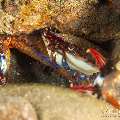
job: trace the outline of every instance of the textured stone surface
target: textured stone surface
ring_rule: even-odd
[[[106,98],[108,102],[112,102],[114,105],[115,106],[119,109],[120,109],[120,71],[116,71],[118,72],[114,72],[112,73],[108,76],[106,78],[104,82],[104,83],[103,87],[102,92],[105,98],[105,100]],[[113,99],[117,101],[115,101],[113,103]]]
[[[6,13],[1,10],[0,11],[0,32],[1,34],[5,33],[12,34],[13,31],[12,24],[11,24],[14,19],[14,17],[13,16],[8,14],[9,13]]]
[[[32,106],[29,102],[21,97],[15,96],[11,96],[7,95],[9,96],[4,96],[0,95],[0,120],[37,120],[37,117],[33,107]]]
[[[120,14],[120,10],[115,8],[120,4],[117,0],[112,0],[114,4],[109,4],[99,3],[98,0],[0,0],[0,33],[3,34],[14,34],[12,33],[18,34],[22,32],[28,33],[34,30],[50,26],[55,27],[64,33],[73,34],[81,37],[83,42],[86,39],[99,42],[103,48],[101,41],[115,40],[113,45],[108,49],[108,42],[107,45],[107,50],[111,50],[110,51],[110,59],[113,58],[119,62],[120,56],[120,31],[119,33],[120,27],[120,22],[119,18]],[[13,99],[19,99],[19,95],[21,96],[29,101],[34,107],[36,111],[39,120],[92,120],[90,119],[97,120],[120,120],[120,112],[104,101],[94,98],[90,96],[82,95],[78,95],[70,91],[66,90],[62,90],[58,88],[45,86],[33,85],[9,85],[3,88],[0,88],[1,103],[6,106],[5,100],[7,95],[17,96],[18,98],[10,98]],[[33,75],[32,72],[27,71],[23,76],[21,75],[22,78],[26,80],[25,76]],[[38,73],[40,67],[36,67],[38,68],[34,70],[36,75],[42,75]],[[54,79],[49,77],[44,77],[46,75],[43,75],[44,79],[40,79],[41,81],[45,79]],[[14,80],[19,81],[16,76],[15,76]],[[30,67],[31,62],[27,61],[29,65]],[[35,61],[35,66],[39,65]],[[18,66],[18,74],[19,70],[20,66]],[[18,104],[22,105],[25,103],[20,103]],[[56,78],[52,81],[57,80]]]
[[[92,120],[119,120],[120,118],[120,111],[114,108],[103,100],[99,100],[92,96],[88,96],[84,94],[77,94],[69,90],[55,87],[45,86],[44,86],[36,84],[32,85],[9,85],[0,89],[0,96],[9,96],[9,95],[14,96],[21,96],[26,99],[32,104],[35,109],[39,120]],[[6,100],[4,104],[4,98],[5,97],[1,97],[1,99],[0,101],[3,101],[3,105],[6,104]],[[23,105],[25,104],[21,103],[19,103]]]
[[[4,15],[7,19],[5,21],[10,24],[9,26],[13,25],[12,26],[13,32],[14,33],[22,31],[27,32],[34,31],[32,30],[37,29],[47,27],[51,25],[58,28],[59,29],[64,32],[75,34],[80,35],[78,36],[84,35],[88,39],[98,41],[104,41],[116,38],[120,30],[120,26],[119,17],[120,11],[118,7],[120,3],[116,0],[113,0],[111,7],[109,6],[109,2],[107,3],[101,2],[97,0],[49,0],[51,1],[45,0],[16,0],[13,1],[9,0],[2,0],[0,1],[1,5],[1,9]],[[15,19],[10,22],[12,20],[9,20],[10,16],[11,16]],[[8,33],[12,30],[9,30],[9,31],[5,31]]]

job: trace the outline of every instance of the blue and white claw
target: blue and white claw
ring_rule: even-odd
[[[6,73],[8,69],[7,61],[5,56],[4,53],[0,53],[0,86],[2,83],[2,85],[6,84],[5,72]]]
[[[4,74],[6,73],[8,66],[7,68],[7,63],[4,53],[1,54],[0,52],[0,71]]]

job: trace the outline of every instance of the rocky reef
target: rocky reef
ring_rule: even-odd
[[[0,105],[0,115],[2,119],[0,120],[11,120],[15,119],[27,120],[31,119],[32,120],[61,120],[59,119],[67,120],[71,119],[76,120],[80,120],[78,119],[85,120],[83,119],[90,120],[88,119],[98,120],[96,119],[103,120],[115,120],[113,119],[119,120],[119,116],[120,116],[119,110],[115,109],[110,105],[104,101],[102,100],[97,100],[95,97],[86,95],[87,94],[78,94],[70,90],[57,87],[47,86],[49,85],[29,84],[20,85],[16,84],[18,85],[8,85],[2,88],[0,88],[0,98],[1,96]],[[5,107],[4,108],[4,109],[1,108]],[[9,113],[12,112],[12,114]],[[8,115],[7,119],[6,118]]]
[[[99,49],[105,56],[108,61],[109,59],[112,65],[107,68],[115,68],[120,71],[119,61],[120,59],[120,12],[119,8],[120,2],[116,0],[111,1],[109,0],[0,0],[0,35],[29,35],[29,42],[40,41],[41,43],[41,35],[37,32],[45,28],[50,28],[57,31],[63,36],[68,43],[72,43],[80,47],[86,48],[93,47]],[[52,68],[37,61],[33,59],[28,55],[26,55],[17,50],[13,48],[11,51],[11,64],[9,70],[7,74],[8,80],[8,84],[4,86],[0,86],[0,120],[66,120],[91,120],[89,119],[98,120],[120,120],[120,111],[109,104],[102,99],[96,99],[96,96],[87,95],[87,94],[76,93],[72,91],[67,89],[68,81],[64,78],[57,75]],[[45,48],[37,45],[37,49],[47,53]]]

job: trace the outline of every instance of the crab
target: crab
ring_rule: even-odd
[[[80,73],[84,73],[87,75],[93,75],[93,74],[98,72],[104,67],[105,63],[105,59],[98,51],[93,48],[89,48],[85,51],[86,50],[82,50],[82,52],[80,52],[81,50],[82,49],[73,44],[63,40],[65,39],[61,37],[56,34],[55,33],[48,30],[42,30],[42,35],[41,35],[43,39],[42,39],[39,41],[30,41],[29,39],[29,35],[25,34],[17,35],[10,36],[12,35],[1,35],[0,40],[1,38],[1,71],[4,75],[9,68],[10,62],[10,48],[15,48],[24,53],[39,61],[52,67],[56,69],[58,69],[59,73],[63,71],[67,74],[66,69],[67,69],[69,68],[64,68],[64,65],[62,64],[70,64],[67,66],[71,68],[68,69],[73,69],[82,72]],[[86,60],[89,58],[88,53],[90,53],[93,58],[93,60]],[[40,48],[44,50],[42,51],[38,51],[34,48],[37,47],[42,47]],[[87,69],[83,69],[84,66],[88,68]],[[81,64],[81,66],[80,67],[77,65]],[[81,53],[85,53],[82,56]],[[79,62],[76,65],[75,62]],[[71,76],[69,79],[73,79]],[[39,45],[36,44],[39,43]],[[81,63],[79,63],[80,60]],[[83,63],[83,67],[82,65]]]
[[[92,93],[96,92],[95,84],[96,80],[95,79],[99,76],[100,72],[104,67],[106,63],[106,60],[100,52],[101,51],[97,48],[90,48],[84,49],[72,43],[66,41],[65,39],[66,38],[61,35],[52,31],[51,29],[46,28],[41,30],[40,29],[40,33],[41,39],[38,41],[33,41],[35,40],[30,41],[29,37],[30,35],[29,34],[11,35],[1,35],[0,38],[1,43],[0,50],[0,58],[1,62],[0,71],[1,74],[0,79],[2,84],[5,84],[7,80],[6,75],[6,74],[9,70],[10,62],[10,55],[11,57],[10,50],[11,48],[15,48],[19,51],[29,56],[38,61],[51,67],[60,75],[61,75],[66,78],[69,82],[69,88],[83,93],[88,92],[88,91]],[[83,84],[82,85],[82,81],[87,81]]]

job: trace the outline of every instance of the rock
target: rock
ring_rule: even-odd
[[[7,95],[9,96],[0,96],[1,100],[0,98],[0,120],[37,120],[37,117],[33,107],[32,106],[29,102],[21,97],[15,96],[11,96]]]
[[[1,10],[6,17],[8,19],[4,20],[8,22],[10,17],[6,16],[6,13],[14,18],[9,24],[13,30],[12,32],[14,33],[23,31],[24,32],[28,32],[26,33],[33,31],[34,29],[38,29],[50,26],[52,26],[56,27],[61,31],[65,33],[69,33],[74,34],[80,36],[85,36],[85,38],[98,42],[103,41],[107,41],[116,38],[120,30],[119,14],[120,14],[118,5],[119,6],[120,2],[115,0],[112,1],[111,8],[109,5],[109,1],[105,2],[100,2],[101,0],[49,0],[51,1],[45,0],[13,0],[15,1],[7,0],[1,0],[0,2]],[[10,32],[6,30],[6,33],[10,33]],[[4,28],[4,24],[2,27]]]
[[[113,103],[113,104],[116,108],[120,109],[120,71],[115,71],[113,72],[105,78],[102,91],[103,95],[104,98],[105,96],[105,98],[108,102]]]
[[[0,96],[5,96],[1,98],[1,100],[6,96],[14,96],[19,97],[17,98],[12,97],[14,98],[12,99],[18,99],[21,96],[26,99],[33,105],[35,109],[39,120],[92,120],[90,119],[95,120],[119,120],[120,115],[120,111],[116,109],[109,104],[102,100],[99,100],[92,96],[91,96],[84,94],[78,94],[70,90],[66,89],[59,88],[57,87],[53,87],[36,84],[30,85],[26,84],[22,85],[8,85],[5,87],[0,88]],[[20,103],[22,104],[21,106],[25,104]],[[8,102],[11,101],[10,99]]]
[[[14,17],[13,16],[8,14],[9,13],[6,13],[1,10],[0,11],[0,33],[3,34],[3,33],[12,34],[13,30],[12,25],[13,20],[14,22]]]

